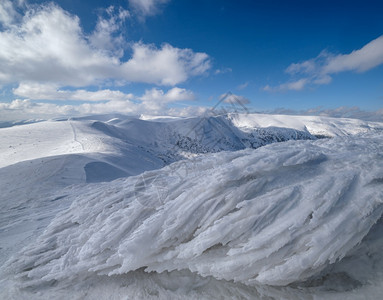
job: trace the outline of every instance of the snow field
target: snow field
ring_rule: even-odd
[[[252,114],[247,114],[188,119],[144,116],[141,120],[131,117],[96,116],[67,120],[42,122],[0,129],[0,299],[66,299],[70,288],[73,299],[115,298],[183,299],[242,298],[333,298],[377,299],[382,291],[383,273],[382,238],[383,124],[349,119]],[[315,135],[335,137],[331,139],[316,139]]]

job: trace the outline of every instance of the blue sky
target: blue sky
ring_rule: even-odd
[[[0,119],[12,116],[21,118],[38,116],[118,112],[134,114],[196,114],[213,105],[229,90],[252,111],[268,111],[279,110],[303,112],[312,109],[324,111],[357,109],[368,111],[383,111],[383,6],[379,1],[322,1],[178,0],[118,0],[114,1],[90,0],[60,0],[52,2],[27,0],[1,0],[0,8]]]

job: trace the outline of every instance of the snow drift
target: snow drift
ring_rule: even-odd
[[[7,263],[7,271],[15,273],[26,287],[63,280],[74,280],[78,277],[124,274],[139,269],[158,272],[177,270],[188,270],[197,274],[247,284],[285,285],[306,280],[348,255],[363,239],[383,214],[383,136],[375,134],[354,137],[337,137],[332,139],[278,143],[256,149],[210,154],[190,160],[177,162],[159,170],[146,172],[140,175],[105,183],[70,189],[66,192],[73,202],[70,208],[57,215],[41,236]]]

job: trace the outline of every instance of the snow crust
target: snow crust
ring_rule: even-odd
[[[350,119],[251,114],[231,114],[207,118],[134,117],[107,115],[39,122],[0,128],[0,299],[120,299],[122,295],[131,298],[179,299],[270,298],[311,299],[314,295],[320,299],[378,299],[383,292],[383,262],[382,173],[382,140],[383,124]]]
[[[70,208],[57,216],[37,241],[25,249],[8,265],[29,285],[75,277],[79,274],[116,275],[144,268],[145,272],[156,271],[189,270],[201,275],[248,284],[285,285],[305,280],[345,257],[369,232],[372,226],[380,219],[383,209],[383,175],[382,136],[366,136],[357,138],[340,137],[329,140],[287,142],[268,146],[253,150],[212,154],[189,161],[178,162],[159,170],[146,172],[139,176],[73,190],[71,197],[75,199]],[[151,183],[141,190],[144,181]],[[188,176],[179,176],[184,171]]]

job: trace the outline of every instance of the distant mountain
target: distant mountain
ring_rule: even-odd
[[[69,156],[76,154],[74,166],[77,170],[77,174],[84,174],[84,182],[94,182],[109,181],[117,178],[139,174],[144,171],[160,168],[172,162],[206,153],[241,150],[247,148],[255,149],[268,144],[293,140],[314,140],[320,137],[334,137],[382,130],[383,124],[352,119],[341,119],[318,117],[251,114],[227,114],[229,115],[188,118],[151,118],[146,115],[145,120],[135,117],[119,115],[106,115],[46,121],[1,129],[0,134],[2,159],[0,161],[0,166],[5,167],[31,160],[37,160],[34,164],[43,158],[44,162],[48,160],[63,161],[62,167],[72,160]],[[56,169],[54,174],[58,174],[64,170]]]

